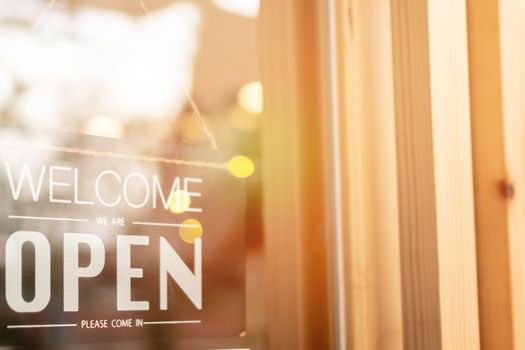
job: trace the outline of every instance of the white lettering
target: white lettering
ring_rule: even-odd
[[[117,239],[117,310],[122,311],[126,311],[149,310],[149,301],[131,301],[131,278],[143,278],[143,268],[131,268],[131,245],[149,245],[149,236],[118,235]]]
[[[188,195],[188,196],[193,197],[197,197],[197,198],[202,196],[200,192],[192,192],[188,190],[189,183],[201,183],[204,181],[203,180],[199,178],[195,178],[187,177],[189,178],[184,178],[184,189]],[[186,210],[188,212],[194,212],[201,213],[203,208],[199,208],[191,207]],[[192,204],[195,201],[191,201]]]
[[[174,192],[180,189],[180,177],[175,177],[172,184],[169,195],[167,201],[161,187],[160,180],[156,174],[153,178],[153,208],[156,209],[157,207],[157,192],[158,190],[164,209],[167,210],[170,204],[171,198]]]
[[[28,164],[23,165],[19,180],[15,190],[10,164],[7,162],[5,162],[5,166],[11,190],[12,196],[14,200],[19,200],[23,182],[26,177],[31,191],[33,201],[38,201],[40,194],[46,169],[46,167],[42,166],[36,189],[35,187]]]
[[[105,250],[104,245],[101,239],[95,235],[91,234],[79,234],[65,233],[63,238],[64,260],[64,311],[69,312],[79,311],[79,278],[90,278],[95,277],[101,273],[104,267],[105,261]],[[90,262],[88,266],[84,267],[79,267],[79,245],[82,243],[88,245],[90,249]]]
[[[121,177],[115,172],[110,170],[107,170],[99,174],[95,182],[95,191],[97,199],[104,205],[108,207],[114,207],[120,203],[121,199],[121,195],[118,195],[116,200],[114,202],[110,203],[107,202],[102,199],[100,188],[100,182],[102,178],[106,175],[112,175],[117,179],[120,184],[122,181]]]
[[[170,275],[189,298],[197,309],[202,310],[202,242],[200,238],[195,239],[194,244],[194,264],[195,274],[192,272],[180,257],[173,249],[165,238],[161,236],[160,241],[160,310],[168,310],[168,275]]]
[[[41,311],[48,305],[51,295],[51,268],[50,264],[51,258],[50,246],[46,237],[41,232],[25,231],[19,231],[12,234],[8,239],[6,243],[6,262],[5,267],[6,287],[6,299],[8,304],[14,311],[32,313]],[[22,248],[25,243],[30,243],[34,246],[35,254],[35,295],[32,301],[28,302],[24,300],[22,293],[23,288],[22,283]]]
[[[49,171],[49,199],[50,203],[59,203],[70,204],[71,200],[60,199],[56,199],[54,195],[55,187],[70,187],[70,183],[63,182],[59,182],[55,181],[55,171],[71,171],[71,168],[67,167],[54,166],[50,166]]]
[[[76,167],[74,170],[74,200],[75,204],[84,205],[93,205],[96,204],[92,201],[83,201],[79,199],[79,177],[78,170]]]
[[[135,172],[130,174],[126,177],[123,187],[124,197],[126,202],[130,207],[135,208],[143,208],[149,200],[150,190],[148,182],[144,175],[143,175],[139,173]],[[145,188],[144,195],[145,197],[143,201],[139,204],[135,204],[131,202],[128,196],[128,188],[130,180],[134,177],[135,177],[141,180],[144,184],[144,190]]]

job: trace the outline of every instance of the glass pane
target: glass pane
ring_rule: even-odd
[[[258,81],[257,0],[174,1],[163,0],[1,0],[0,5],[0,195],[0,291],[0,344],[1,348],[45,346],[49,348],[112,349],[263,349],[265,326],[259,159],[259,118],[262,108],[262,87]]]

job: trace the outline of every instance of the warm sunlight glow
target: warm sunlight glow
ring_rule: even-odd
[[[86,124],[84,128],[84,132],[89,135],[116,138],[122,138],[124,134],[124,129],[122,124],[119,120],[105,116],[97,116],[89,119]]]
[[[260,5],[259,0],[213,0],[214,4],[221,9],[235,14],[241,16],[253,18],[257,17],[259,13],[259,9]]]

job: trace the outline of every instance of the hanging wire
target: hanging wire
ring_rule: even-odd
[[[187,99],[188,100],[193,111],[194,115],[198,120],[207,138],[211,148],[214,150],[218,150],[215,137],[209,129],[207,124],[205,120],[202,116],[198,108],[196,103],[188,89],[184,87],[183,83],[179,83],[179,84],[186,95]]]
[[[50,0],[47,5],[43,8],[37,17],[37,18],[33,24],[32,26],[31,33],[34,33],[40,24],[43,18],[50,9],[57,4],[58,0]]]
[[[145,15],[149,14],[148,13],[148,11],[143,0],[138,0],[139,3],[141,7],[144,14]]]
[[[195,117],[196,117],[209,142],[210,146],[213,150],[218,150],[216,139],[214,135],[209,128],[198,107],[194,99],[191,94],[190,90],[187,88],[177,79],[178,84],[185,94],[188,101]],[[149,12],[143,0],[137,0],[139,3],[145,15],[149,15]]]

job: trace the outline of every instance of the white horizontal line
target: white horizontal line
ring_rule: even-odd
[[[51,217],[46,217],[28,216],[12,215],[7,216],[11,219],[16,219],[37,220],[58,221],[62,221],[83,222],[87,222],[90,220],[86,219],[67,218]]]
[[[8,325],[7,328],[9,329],[13,329],[32,328],[52,328],[71,327],[77,327],[77,324],[43,324],[39,325]]]
[[[196,228],[200,226],[193,224],[182,224],[168,223],[148,222],[132,222],[133,225],[137,225],[154,226],[173,227],[185,227]]]
[[[201,320],[186,320],[184,321],[152,321],[144,322],[145,325],[153,325],[172,324],[194,324],[201,323]]]

